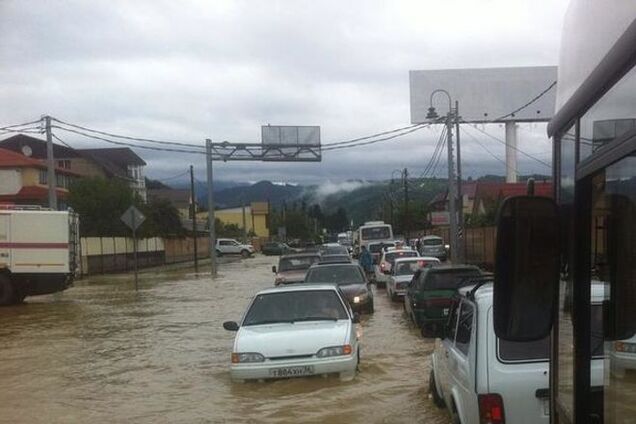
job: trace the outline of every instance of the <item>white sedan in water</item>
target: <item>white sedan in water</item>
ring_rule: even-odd
[[[324,374],[338,374],[342,380],[349,380],[354,378],[359,360],[359,344],[355,324],[359,320],[357,314],[353,313],[341,291],[335,285],[311,285],[287,286],[269,289],[259,292],[252,301],[241,323],[229,321],[222,324],[226,330],[237,331],[232,352],[230,370],[232,379],[236,381],[296,377]]]

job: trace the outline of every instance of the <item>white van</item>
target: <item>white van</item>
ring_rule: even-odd
[[[432,357],[432,368],[429,381],[430,390],[434,403],[440,407],[447,407],[454,422],[465,424],[494,423],[511,423],[520,424],[549,423],[549,357],[550,337],[534,342],[513,342],[500,340],[495,336],[492,311],[493,299],[492,282],[484,279],[475,285],[461,288],[451,307],[444,339],[437,339]],[[592,364],[592,380],[597,386],[602,380],[602,341],[599,337],[602,333],[599,328],[598,335],[592,337],[593,355],[595,359]],[[593,326],[600,326],[600,316],[602,296],[602,285],[592,285],[592,308]]]

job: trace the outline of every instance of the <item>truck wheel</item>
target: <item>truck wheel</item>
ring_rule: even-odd
[[[431,370],[429,380],[429,390],[432,396],[433,403],[439,408],[445,408],[445,404],[444,399],[440,396],[436,386],[436,383],[433,370]]]
[[[0,275],[0,306],[4,306],[12,304],[16,302],[15,295],[15,290],[13,286],[7,277],[3,275]]]

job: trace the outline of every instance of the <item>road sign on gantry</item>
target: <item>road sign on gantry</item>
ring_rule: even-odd
[[[277,126],[267,125],[261,127],[262,141],[262,161],[321,161],[321,151],[320,126]]]

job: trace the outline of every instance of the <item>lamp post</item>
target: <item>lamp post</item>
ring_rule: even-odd
[[[435,89],[430,96],[430,106],[426,118],[434,122],[441,120],[433,105],[433,99],[436,94],[440,93],[445,94],[448,99],[448,112],[444,120],[447,130],[448,173],[448,202],[450,234],[450,255],[453,262],[460,263],[464,260],[463,256],[464,251],[460,235],[460,226],[463,226],[463,216],[461,196],[461,166],[459,162],[460,155],[459,132],[459,124],[458,101],[454,102],[456,106],[453,110],[451,96],[445,89]],[[453,134],[452,132],[454,124],[457,129],[457,151],[458,155],[457,178],[455,174],[455,169],[453,153]]]

